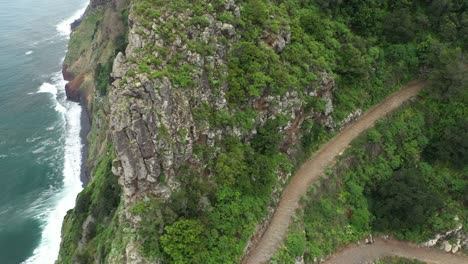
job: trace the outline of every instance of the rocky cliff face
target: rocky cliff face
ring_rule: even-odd
[[[135,216],[126,210],[137,202],[152,197],[169,201],[172,193],[177,192],[181,184],[178,178],[182,167],[189,166],[199,174],[207,174],[211,178],[213,173],[204,160],[194,153],[194,146],[204,145],[214,149],[213,158],[223,151],[223,142],[229,137],[239,138],[243,142],[250,142],[268,121],[281,117],[286,121],[276,129],[282,135],[280,145],[282,152],[293,157],[298,153],[304,122],[309,121],[321,124],[331,130],[336,126],[331,116],[333,109],[332,91],[335,87],[334,79],[325,71],[317,72],[318,78],[299,90],[292,89],[279,95],[267,93],[246,98],[240,108],[229,105],[228,91],[232,87],[226,79],[233,48],[242,38],[235,25],[222,21],[219,14],[228,15],[238,19],[242,14],[241,7],[233,1],[225,1],[219,10],[196,15],[189,9],[179,11],[161,8],[159,17],[145,23],[134,9],[130,12],[129,23],[128,45],[125,51],[118,54],[114,60],[112,73],[113,81],[109,96],[110,103],[110,128],[116,152],[112,170],[119,178],[119,182],[123,189],[125,219],[136,229],[141,216]],[[200,114],[208,105],[213,112],[234,116],[241,114],[248,108],[256,112],[249,121],[253,124],[247,129],[240,124],[214,125],[210,118],[200,118]],[[265,49],[270,49],[280,55],[291,41],[291,28],[286,24],[276,33],[265,31],[259,39]],[[125,260],[130,263],[139,263],[143,258],[137,254],[138,242],[128,244]],[[171,73],[171,69],[178,73],[185,72],[186,82],[180,80]],[[321,106],[311,107],[307,105],[306,100],[316,100]],[[195,16],[204,22],[194,24]],[[288,178],[278,170],[278,177]],[[194,47],[194,43],[204,49]]]
[[[68,212],[62,227],[62,240],[59,256],[56,263],[99,263],[103,261],[101,255],[108,255],[108,249],[101,248],[96,252],[95,244],[111,241],[111,238],[102,239],[102,242],[97,242],[102,236],[96,237],[97,233],[104,232],[99,226],[109,226],[120,200],[120,190],[116,178],[109,172],[113,155],[110,145],[108,122],[109,104],[108,100],[99,84],[99,76],[103,75],[100,69],[107,65],[111,65],[116,53],[121,49],[126,37],[126,10],[130,1],[124,0],[91,0],[89,5],[81,21],[72,25],[72,33],[62,71],[64,79],[69,81],[65,88],[68,99],[81,103],[84,109],[83,113],[87,115],[92,126],[90,131],[82,131],[82,135],[87,133],[88,153],[85,154],[87,162],[83,167],[84,179],[86,184],[90,182],[83,192],[77,198],[76,208]],[[90,124],[82,124],[82,128],[87,128]],[[108,85],[106,80],[104,88]],[[87,123],[87,117],[83,119]]]
[[[70,50],[64,65],[64,75],[70,82],[67,86],[68,99],[84,101],[90,109],[94,107],[93,130],[89,137],[91,141],[90,157],[95,178],[85,192],[78,197],[77,208],[67,216],[63,232],[65,237],[74,237],[63,242],[59,263],[66,263],[72,254],[74,263],[85,263],[91,259],[97,263],[160,263],[142,254],[142,242],[135,233],[145,216],[131,210],[140,202],[154,199],[170,204],[175,200],[171,197],[183,187],[181,176],[189,169],[192,175],[202,175],[209,186],[221,186],[214,179],[216,169],[212,162],[226,150],[226,141],[234,137],[247,146],[253,145],[256,138],[266,133],[278,134],[278,153],[294,161],[300,156],[302,135],[311,133],[311,124],[333,130],[336,124],[331,116],[333,109],[332,93],[336,86],[333,77],[324,70],[309,70],[317,76],[301,87],[290,87],[280,92],[272,92],[267,88],[262,92],[241,95],[233,93],[234,86],[231,82],[233,58],[248,53],[243,42],[244,28],[238,24],[244,14],[242,5],[232,0],[221,1],[215,5],[208,1],[197,1],[203,9],[177,8],[165,2],[154,9],[159,15],[148,18],[149,10],[140,8],[143,1],[130,2],[123,0],[96,1],[92,1],[83,20],[72,35]],[[282,23],[277,30],[266,29],[258,35],[257,42],[262,51],[278,59],[291,42],[291,25]],[[101,184],[105,177],[117,179],[122,189],[121,203],[112,203],[112,210],[102,217],[95,211],[98,206],[91,193],[116,188],[112,183]],[[113,66],[110,75],[111,84],[106,88],[107,96],[102,97],[96,84],[98,78],[97,65],[109,64]],[[275,188],[277,195],[290,173],[277,166]],[[201,193],[195,203],[214,208],[213,193]],[[127,33],[128,45],[114,57],[112,52],[120,50],[117,44],[126,25],[130,26]],[[89,248],[108,242],[111,246],[100,253],[92,252]],[[107,240],[98,235],[114,232],[118,238]],[[115,156],[111,165],[101,157],[111,156],[115,147]],[[209,158],[199,153],[199,148],[210,148]],[[102,221],[110,227],[95,231]],[[128,18],[122,15],[128,4]],[[108,142],[107,130],[112,137]],[[270,129],[271,122],[277,124]],[[112,166],[112,173],[106,172]]]
[[[79,23],[74,23],[69,44],[69,49],[63,65],[62,72],[64,79],[68,81],[65,88],[68,100],[79,102],[84,106],[87,111],[83,111],[88,117],[84,119],[96,124],[91,132],[93,137],[90,141],[90,158],[85,167],[88,177],[96,163],[93,159],[103,154],[101,145],[107,143],[107,114],[103,114],[107,100],[102,91],[96,91],[103,88],[97,87],[98,80],[97,75],[101,74],[100,69],[106,65],[111,65],[116,53],[120,50],[124,49],[127,27],[126,8],[128,8],[129,0],[92,0],[85,13]],[[88,127],[88,124],[84,124],[83,127]]]
[[[126,29],[125,18],[122,17],[122,12],[128,5],[129,0],[92,0],[89,5],[79,25],[73,29],[68,52],[64,62],[62,71],[65,80],[70,81],[66,87],[67,98],[73,101],[82,102],[87,105],[88,110],[92,110],[91,109],[95,88],[95,73],[97,65],[103,65],[111,62],[115,56],[115,50],[121,49],[120,45],[121,39],[125,37]]]
[[[282,144],[284,152],[291,153],[300,136],[299,130],[304,120],[314,118],[331,129],[335,127],[331,115],[333,109],[332,92],[335,87],[334,79],[325,72],[321,72],[319,80],[310,84],[301,94],[295,91],[289,91],[282,95],[275,96],[267,94],[250,98],[244,104],[256,110],[252,128],[247,130],[235,125],[222,128],[210,125],[208,120],[197,120],[196,114],[207,104],[213,106],[214,111],[226,111],[230,116],[242,111],[228,106],[227,91],[230,87],[229,83],[222,80],[227,74],[228,57],[234,44],[241,38],[233,25],[220,21],[215,12],[202,15],[207,24],[194,25],[192,21],[194,16],[190,10],[179,12],[166,10],[149,25],[142,25],[138,20],[138,14],[131,13],[130,18],[129,44],[124,54],[120,52],[114,60],[112,75],[114,79],[109,97],[111,102],[110,127],[117,154],[113,170],[120,178],[126,200],[130,203],[149,195],[168,198],[172,190],[177,189],[178,183],[175,177],[180,166],[189,163],[196,166],[203,167],[200,160],[193,154],[193,145],[198,142],[215,148],[227,136],[237,137],[248,142],[266,122],[279,116],[286,116],[288,120],[285,125],[279,128],[279,132],[285,134]],[[290,27],[285,27],[277,34],[265,33],[261,40],[277,53],[281,53],[290,40]],[[169,76],[163,74],[174,60],[177,68],[189,65],[190,69],[187,76],[192,84],[184,86]],[[323,111],[305,110],[304,97],[313,97],[323,100],[326,106]],[[233,1],[225,1],[224,8],[217,13],[229,13],[235,17],[241,16],[240,7]],[[159,31],[175,20],[177,25],[173,31],[175,37],[171,40],[165,39]],[[192,47],[191,43],[213,48],[213,53],[206,56]],[[141,66],[149,56],[158,63],[149,65],[151,73],[141,71]],[[216,80],[222,83],[214,86],[211,80]],[[164,174],[165,182],[158,180]]]

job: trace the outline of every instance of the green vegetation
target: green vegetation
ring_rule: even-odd
[[[207,87],[218,93],[220,87],[227,86],[228,109],[218,112],[212,104],[202,103],[192,110],[198,125],[222,129],[239,126],[243,135],[255,128],[257,132],[250,140],[241,140],[237,137],[226,137],[214,148],[199,142],[194,145],[194,154],[204,166],[198,169],[186,164],[176,174],[181,187],[166,202],[151,196],[136,203],[129,212],[142,218],[132,236],[142,244],[142,254],[151,261],[169,263],[238,263],[257,224],[264,219],[274,188],[279,186],[278,175],[287,175],[333,134],[319,120],[307,119],[299,129],[302,137],[294,156],[287,156],[279,144],[286,139],[282,130],[291,118],[280,114],[268,118],[261,127],[254,127],[259,111],[252,103],[268,96],[279,96],[295,92],[304,103],[303,114],[322,113],[327,108],[324,101],[310,94],[319,89],[326,74],[335,79],[337,88],[333,91],[334,117],[336,124],[357,108],[365,109],[378,102],[401,84],[432,71],[432,89],[425,93],[423,100],[397,113],[356,142],[343,158],[339,167],[327,171],[326,179],[311,189],[283,246],[272,263],[289,263],[302,254],[309,261],[332,252],[338,245],[355,241],[372,231],[389,232],[400,238],[422,241],[434,233],[453,227],[455,214],[465,221],[467,213],[462,204],[468,198],[466,173],[468,136],[466,70],[462,58],[468,43],[466,3],[455,0],[413,1],[308,1],[290,0],[282,1],[260,0],[238,1],[242,8],[240,17],[223,10],[224,1],[140,0],[130,9],[137,15],[138,22],[148,28],[167,11],[190,12],[190,19],[183,21],[173,17],[153,29],[164,41],[163,48],[151,45],[140,48],[137,58],[128,58],[139,66],[126,74],[131,78],[142,72],[152,79],[169,78],[174,88],[189,91],[196,88],[193,75],[202,69],[206,76]],[[92,181],[78,197],[76,208],[68,213],[64,223],[61,261],[67,263],[78,262],[82,263],[103,262],[123,245],[124,228],[119,221],[120,189],[115,176],[111,172],[113,149],[105,144],[105,149],[100,149],[99,135],[90,134],[94,158],[98,155]],[[90,12],[71,38],[67,61],[75,61],[93,41],[102,19],[101,13]],[[206,14],[214,14],[216,19],[233,25],[240,39],[233,41],[221,35],[217,41],[209,39],[206,44],[189,40],[184,31],[188,26],[199,32],[210,23]],[[183,55],[166,48],[179,40],[193,52],[205,57],[214,55],[219,45],[224,45],[228,62],[224,68],[188,64]],[[100,62],[94,71],[96,88],[100,95],[107,95],[111,63]],[[290,43],[282,50],[275,49],[269,40],[290,35]],[[112,44],[112,52],[124,50],[127,41],[124,33]],[[78,247],[79,241],[88,242],[82,247]],[[129,16],[124,11],[121,16],[125,19]]]
[[[105,96],[107,93],[107,88],[110,82],[110,74],[112,70],[112,65],[111,63],[107,63],[104,65],[98,64],[95,70],[95,79],[96,89],[98,93],[102,96]]]
[[[381,183],[372,194],[373,206],[373,210],[375,217],[375,228],[382,231],[389,230],[412,230],[421,226],[435,213],[443,208],[443,202],[439,193],[431,189],[425,184],[423,175],[415,168],[399,170],[394,172],[391,178]]]
[[[101,23],[103,16],[102,11],[98,10],[92,10],[85,16],[79,26],[73,31],[69,41],[67,55],[64,63],[69,65],[77,61],[80,55],[86,51],[89,47],[93,40],[98,29],[99,23]]]
[[[375,128],[359,138],[343,156],[325,179],[311,189],[283,247],[275,257],[275,261],[294,258],[298,252],[288,238],[295,234],[305,232],[306,244],[304,254],[309,261],[315,257],[319,258],[331,252],[339,245],[358,240],[371,231],[389,233],[400,239],[422,242],[439,233],[452,229],[460,222],[454,220],[457,215],[463,223],[468,218],[468,211],[465,206],[468,187],[467,164],[464,160],[468,141],[463,135],[468,114],[468,69],[459,49],[449,49],[442,52],[431,78],[431,87],[422,92],[421,99],[395,113],[387,119],[378,122]]]
[[[205,239],[201,239],[203,235],[204,228],[202,223],[197,220],[180,220],[165,228],[166,233],[161,238],[161,243],[165,252],[171,257],[172,263],[181,264],[185,264],[187,259],[191,259],[192,262],[203,263],[206,252],[199,252],[204,249],[202,244]]]
[[[456,147],[449,148],[447,142],[459,144],[466,138],[458,134],[467,130],[456,121],[446,131],[444,120],[461,118],[465,103],[448,101],[440,109],[434,94],[445,95],[435,88],[440,78],[451,78],[443,64],[443,54],[466,51],[466,3],[457,0],[415,1],[304,1],[294,0],[278,1],[262,0],[238,1],[242,8],[240,17],[221,11],[225,1],[140,0],[133,7],[139,23],[148,28],[157,23],[153,29],[163,40],[163,48],[150,45],[141,48],[136,58],[128,58],[139,66],[137,70],[126,73],[129,78],[141,72],[154,79],[168,77],[176,89],[195,89],[193,73],[202,70],[207,74],[207,86],[214,91],[227,84],[228,110],[217,111],[212,104],[203,103],[191,110],[199,126],[218,128],[240,127],[243,135],[254,128],[254,120],[260,112],[251,105],[258,99],[295,92],[304,103],[304,115],[325,111],[324,101],[309,94],[320,89],[325,73],[333,77],[338,87],[333,91],[334,121],[338,123],[357,108],[365,109],[376,103],[408,80],[426,76],[429,69],[434,71],[433,91],[422,104],[398,113],[390,121],[382,122],[353,148],[348,167],[330,171],[328,178],[311,191],[297,222],[275,261],[282,264],[304,253],[308,261],[333,251],[337,245],[357,240],[375,228],[409,239],[420,240],[437,231],[444,230],[453,224],[450,220],[455,214],[464,216],[459,203],[465,184],[462,169],[466,156]],[[143,245],[143,254],[150,259],[178,263],[238,263],[257,223],[264,218],[279,173],[288,174],[332,135],[318,120],[307,119],[300,129],[302,136],[296,156],[288,156],[279,148],[285,134],[278,132],[290,121],[288,117],[277,115],[269,118],[252,140],[246,141],[231,137],[226,138],[214,148],[198,142],[194,147],[194,154],[204,165],[202,169],[184,165],[176,174],[181,187],[166,203],[154,198],[137,203],[132,212],[143,219],[136,232]],[[185,30],[189,27],[199,32],[209,25],[206,14],[213,14],[219,20],[233,24],[240,39],[235,41],[219,36],[219,43],[210,38],[205,45],[186,38]],[[167,48],[180,39],[192,52],[211,57],[221,42],[228,51],[226,69],[188,64],[182,55]],[[404,185],[407,196],[377,212],[375,208],[393,194],[385,186],[395,184]],[[401,202],[421,205],[415,210],[416,220],[392,213],[402,208]],[[158,19],[167,11],[189,12],[190,18],[186,21],[170,18],[162,24]],[[276,50],[268,40],[290,34],[290,42],[283,50]],[[446,105],[457,105],[457,118],[445,109]],[[462,92],[459,79],[448,92]],[[459,157],[459,165],[453,165],[447,157]],[[428,185],[414,193],[415,186],[423,183]],[[410,178],[399,176],[410,174]]]
[[[269,151],[268,155],[254,151],[248,144],[243,144],[234,138],[227,138],[224,153],[218,156],[212,165],[215,172],[215,185],[208,183],[206,178],[200,178],[187,168],[179,173],[179,179],[182,185],[180,190],[172,195],[171,199],[166,205],[155,199],[139,202],[131,209],[134,214],[142,216],[142,222],[137,230],[137,235],[142,242],[145,255],[151,259],[166,259],[171,260],[175,263],[230,263],[239,261],[246,243],[256,224],[261,218],[269,202],[268,197],[275,181],[277,167],[287,171],[291,168],[285,167],[288,163],[284,155],[278,153],[278,149],[274,147],[264,151]],[[210,149],[200,149],[199,157],[209,157]],[[183,237],[185,242],[179,242]],[[194,236],[198,238],[192,242]],[[207,164],[211,163],[206,159]]]
[[[85,263],[95,263],[95,256],[100,262],[104,261],[112,249],[112,243],[115,242],[122,232],[118,225],[118,207],[120,203],[120,187],[117,181],[117,177],[112,174],[111,170],[111,166],[114,156],[109,146],[110,153],[99,161],[93,173],[94,177],[87,187],[81,192],[77,198],[75,208],[67,213],[64,222],[62,230],[62,240],[59,260],[63,263],[70,263],[74,262]],[[82,247],[78,247],[79,241],[87,241]],[[88,222],[86,230],[83,230],[83,223]]]
[[[331,25],[324,17],[333,17],[336,24],[346,25],[354,35],[354,41],[336,61],[336,67],[331,69],[338,74],[339,89],[335,95],[335,117],[342,118],[350,109],[377,102],[391,85],[415,76],[418,69],[426,75],[430,72],[431,89],[425,92],[422,101],[400,111],[387,120],[378,123],[376,128],[357,141],[327,177],[311,189],[284,245],[274,258],[273,263],[292,263],[298,252],[288,238],[294,234],[305,232],[306,244],[304,254],[307,261],[332,252],[338,245],[355,241],[371,231],[391,233],[399,238],[417,241],[423,241],[435,233],[454,227],[454,215],[466,220],[468,214],[465,208],[467,183],[466,153],[467,80],[466,65],[462,54],[467,51],[466,33],[466,3],[462,1],[421,1],[313,1],[309,1],[321,14],[310,13],[301,19],[311,26],[305,29],[315,33],[322,43],[330,43],[327,30]],[[373,71],[364,72],[367,59],[359,60],[358,54],[363,51],[366,46],[370,58],[375,58]],[[312,146],[316,140],[304,136],[303,145]],[[368,81],[360,87],[353,85],[357,77]],[[327,137],[320,129],[315,139]],[[365,67],[351,67],[361,65]]]

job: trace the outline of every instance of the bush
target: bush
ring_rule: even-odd
[[[202,237],[205,229],[201,222],[197,220],[179,220],[171,225],[165,227],[165,234],[161,236],[161,244],[165,253],[169,255],[172,262],[176,264],[197,263],[204,263],[206,253],[206,246],[202,243],[207,240]]]

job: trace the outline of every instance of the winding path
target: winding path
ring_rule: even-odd
[[[350,246],[343,250],[331,256],[324,264],[354,264],[371,263],[375,260],[387,256],[396,256],[411,259],[416,259],[431,264],[464,264],[468,263],[468,257],[457,254],[446,253],[443,251],[438,249],[425,247],[412,243],[404,242],[391,239],[386,240],[378,238],[372,245],[367,244],[355,245]]]
[[[253,264],[266,263],[274,254],[282,243],[286,235],[291,218],[299,205],[300,198],[307,193],[309,188],[323,173],[324,169],[332,163],[336,157],[345,150],[352,140],[359,136],[362,132],[372,127],[378,119],[380,119],[397,108],[403,103],[416,95],[427,83],[423,81],[419,81],[410,84],[387,97],[384,101],[376,105],[367,111],[353,123],[346,127],[337,135],[324,145],[308,160],[303,164],[293,177],[288,185],[283,192],[280,202],[267,228],[261,237],[253,247],[251,251],[244,258],[243,263],[248,264]]]

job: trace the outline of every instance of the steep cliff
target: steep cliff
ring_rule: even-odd
[[[271,215],[283,187],[298,164],[336,131],[359,115],[361,111],[392,91],[395,85],[415,75],[417,67],[412,60],[400,59],[398,67],[386,65],[395,57],[387,58],[384,49],[374,39],[355,34],[346,23],[334,22],[330,14],[321,14],[315,5],[306,1],[287,1],[280,3],[265,0],[237,1],[232,0],[216,1],[199,0],[191,1],[142,0],[134,1],[92,1],[80,25],[73,30],[63,74],[71,80],[66,91],[71,99],[84,101],[93,115],[93,128],[88,138],[90,142],[88,167],[91,172],[91,182],[77,199],[77,206],[65,219],[59,263],[238,263],[249,246],[249,241],[262,233],[265,221]]]
[[[111,167],[113,152],[108,125],[109,102],[106,95],[112,66],[112,62],[118,52],[124,49],[126,45],[128,1],[124,0],[92,0],[81,20],[74,22],[67,55],[64,62],[63,69],[64,78],[69,81],[66,87],[67,99],[80,102],[84,109],[82,123],[82,135],[87,136],[86,143],[88,147],[82,173],[85,177],[81,178],[87,186],[83,192],[78,196],[75,209],[68,212],[62,228],[62,239],[60,252],[57,263],[90,263],[103,260],[111,249],[102,245],[112,242],[112,237],[102,235],[103,232],[109,232],[113,217],[120,202],[120,188],[116,178],[111,172]]]
[[[107,117],[106,110],[107,100],[106,96],[108,82],[113,60],[118,51],[125,50],[128,24],[127,26],[127,11],[129,0],[92,0],[84,15],[80,20],[73,23],[73,29],[69,43],[68,50],[63,66],[63,76],[68,82],[66,89],[67,99],[79,102],[83,105],[86,111],[83,111],[86,116],[83,122],[93,123],[89,141],[90,145],[89,162],[85,165],[87,182],[89,179],[89,173],[96,164],[95,158],[104,153],[100,143],[107,142]],[[90,126],[87,124],[82,125],[86,128]]]

